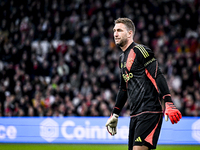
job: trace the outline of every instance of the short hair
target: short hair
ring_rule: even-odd
[[[115,24],[120,23],[124,24],[127,28],[128,30],[132,30],[133,32],[133,36],[135,33],[135,26],[131,19],[127,18],[117,18],[119,19],[115,20],[114,24],[115,22]]]

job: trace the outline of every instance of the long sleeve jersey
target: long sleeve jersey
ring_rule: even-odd
[[[115,106],[113,110],[113,113],[119,114],[127,100],[128,100],[130,112],[130,116],[134,116],[138,115],[142,113],[162,113],[161,103],[159,99],[159,92],[162,96],[165,101],[171,102],[171,95],[170,95],[167,83],[159,68],[158,63],[155,57],[153,52],[147,47],[133,42],[126,50],[122,52],[119,59],[120,75],[120,83]]]

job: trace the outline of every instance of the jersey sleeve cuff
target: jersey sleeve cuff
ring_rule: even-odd
[[[120,114],[121,110],[120,108],[116,107],[114,107],[113,112],[114,113],[118,115]]]
[[[164,96],[163,97],[163,98],[165,102],[172,102],[171,97],[171,95],[166,95]]]

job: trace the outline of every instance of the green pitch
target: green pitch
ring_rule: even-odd
[[[88,145],[78,144],[74,145],[76,144],[0,144],[0,149],[3,150],[128,150],[128,149],[127,145],[98,145],[94,144]],[[155,150],[200,150],[200,145],[158,145],[157,149]]]

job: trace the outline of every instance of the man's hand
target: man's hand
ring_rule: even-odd
[[[118,121],[118,117],[120,117],[116,114],[115,114],[111,115],[111,116],[108,120],[106,124],[107,130],[112,136],[116,134],[117,133],[116,129]]]
[[[180,112],[174,105],[172,102],[166,102],[165,105],[166,110],[165,111],[165,120],[168,121],[168,116],[172,124],[177,123],[182,117],[181,113]]]

